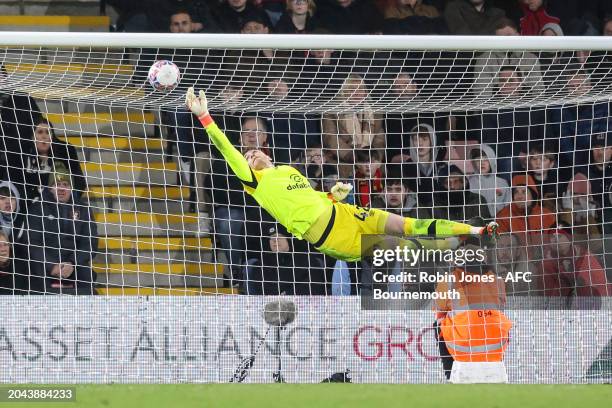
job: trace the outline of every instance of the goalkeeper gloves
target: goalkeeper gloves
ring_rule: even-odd
[[[352,185],[346,183],[338,182],[331,189],[331,193],[334,200],[337,201],[341,201],[345,199],[351,191],[353,187]]]
[[[207,107],[207,99],[203,90],[199,90],[199,95],[197,98],[193,87],[190,87],[187,92],[186,97],[186,105],[191,111],[194,114],[201,120],[209,115]]]

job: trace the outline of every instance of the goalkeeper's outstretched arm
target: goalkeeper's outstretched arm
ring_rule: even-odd
[[[207,108],[207,100],[204,91],[200,91],[198,96],[195,95],[194,88],[190,87],[187,92],[186,97],[186,105],[197,117],[204,127],[209,137],[225,159],[232,170],[239,179],[246,184],[251,184],[254,180],[254,176],[248,163],[240,151],[237,150],[222,131],[218,127],[210,115]]]

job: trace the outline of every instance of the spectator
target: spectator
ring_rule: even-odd
[[[20,196],[18,188],[10,182],[5,181],[0,183],[0,229],[11,243],[13,255],[21,259],[27,259],[27,247],[28,243],[27,238],[26,224],[24,203]]]
[[[25,200],[26,208],[32,200],[40,199],[42,190],[48,185],[49,175],[55,165],[60,163],[69,170],[72,179],[71,181],[73,193],[78,199],[87,189],[86,181],[83,174],[75,147],[58,139],[55,135],[53,127],[49,121],[41,117],[36,120],[29,140],[24,140],[22,144],[23,148],[23,154],[12,156],[8,164],[10,168],[24,170],[9,172],[8,176],[10,181],[20,189],[20,196]]]
[[[345,81],[337,96],[337,100],[342,110],[347,109],[348,113],[323,114],[322,126],[324,147],[333,151],[340,162],[349,163],[354,163],[353,149],[375,148],[380,149],[385,147],[382,117],[371,109],[367,89],[362,78],[351,73]],[[341,177],[347,177],[341,173]]]
[[[554,213],[540,205],[538,189],[535,182],[531,176],[522,174],[516,175],[512,178],[512,202],[501,210],[496,216],[496,220],[499,224],[499,233],[510,232],[517,235],[522,246],[529,246],[528,251],[535,247],[542,247],[542,233],[553,228],[556,222]]]
[[[490,7],[496,7],[504,11],[506,17],[517,23],[518,23],[522,15],[521,4],[521,0],[489,0],[488,2]]]
[[[596,133],[592,137],[591,146],[589,150],[589,164],[577,170],[577,172],[583,173],[587,178],[590,184],[592,193],[592,198],[598,209],[612,208],[612,202],[609,198],[608,194],[612,188],[612,131]]]
[[[395,77],[391,85],[391,90],[397,97],[401,99],[406,98],[414,98],[417,94],[419,89],[416,81],[411,74],[404,72],[399,72]]]
[[[218,29],[210,12],[207,2],[200,0],[106,0],[107,4],[113,6],[119,16],[116,26],[117,31],[136,32],[162,32],[166,31],[168,16],[172,14],[177,8],[182,8],[188,11],[190,15],[194,17],[195,31],[216,32]]]
[[[422,0],[389,0],[382,8],[383,14],[385,19],[384,24],[384,32],[388,34],[446,34],[448,30],[444,21],[435,7],[430,5],[424,4]]]
[[[582,173],[586,175],[591,187],[592,196],[592,200],[597,209],[596,219],[602,228],[605,249],[604,250],[605,267],[608,275],[608,279],[612,282],[612,242],[609,237],[612,235],[612,132],[600,132],[593,135],[591,145],[588,165],[578,169],[576,173]]]
[[[520,96],[525,92],[523,75],[518,66],[502,66],[499,70],[497,77],[496,90],[497,90],[496,95],[503,97],[516,97]]]
[[[314,189],[321,191],[320,186],[320,180],[323,174],[323,168],[325,160],[324,153],[321,144],[315,141],[310,143],[305,150],[302,156],[302,172],[310,181]]]
[[[5,164],[16,163],[12,156],[17,155],[21,155],[24,150],[24,145],[28,143],[31,139],[32,131],[36,121],[40,118],[41,111],[33,97],[29,95],[9,94],[4,94],[0,93],[0,130],[3,137],[0,138],[0,147],[2,154],[1,160]],[[13,169],[3,169],[2,179],[7,179],[7,176]],[[4,78],[5,71],[4,66],[0,66],[0,78]]]
[[[222,31],[218,24],[216,22],[212,12],[214,6],[211,6],[207,0],[192,0],[187,2],[187,9],[190,13],[193,23],[193,32],[212,33],[217,33]]]
[[[362,207],[370,207],[371,198],[382,191],[383,175],[382,153],[377,150],[359,150],[355,152],[356,161],[355,168],[355,204]]]
[[[4,290],[10,290],[27,289],[26,273],[27,269],[27,239],[26,222],[22,210],[22,201],[18,190],[11,182],[0,182],[0,294],[9,294]],[[6,241],[6,245],[1,243]]]
[[[275,26],[277,25],[281,16],[286,8],[286,0],[252,0],[253,4],[263,10],[268,16],[272,25]]]
[[[605,20],[604,18],[604,23],[602,33],[605,36],[612,36],[612,16],[606,16]]]
[[[281,225],[274,225],[269,228],[263,240],[263,254],[256,264],[248,268],[247,295],[327,295],[325,269],[321,256],[311,255],[307,243],[292,237]]]
[[[488,205],[485,199],[479,194],[470,191],[469,183],[464,174],[456,165],[452,165],[441,170],[438,175],[438,190],[434,196],[433,218],[440,219],[447,219],[453,221],[466,222],[471,219],[476,217],[480,217],[488,222],[492,218],[489,212]]]
[[[192,20],[191,15],[185,10],[176,10],[170,17],[170,21],[169,28],[171,33],[190,33],[194,31],[194,24]]]
[[[54,167],[48,178],[48,185],[42,190],[42,199],[32,204],[27,220],[30,243],[39,243],[30,247],[30,267],[32,288],[43,293],[78,294],[98,294],[95,288],[96,274],[92,268],[91,262],[98,248],[97,228],[88,207],[84,205],[73,191],[69,170],[59,161]]]
[[[391,0],[386,3],[383,10],[383,14],[385,18],[403,19],[412,16],[422,16],[431,18],[435,18],[440,16],[439,12],[434,6],[423,4],[423,0]]]
[[[601,255],[603,245],[602,241],[601,220],[598,216],[597,205],[593,200],[591,186],[585,175],[581,173],[577,173],[568,184],[567,190],[563,195],[561,199],[561,208],[557,218],[570,229],[574,238],[574,242],[587,248],[594,254]]]
[[[27,285],[25,281],[27,270],[27,262],[15,254],[13,246],[10,239],[3,230],[0,233],[0,295],[23,295],[27,294]]]
[[[302,166],[301,172],[307,176],[313,188],[318,191],[327,192],[331,191],[325,187],[327,186],[332,179],[338,180],[336,166],[330,163],[330,159],[323,150],[321,144],[318,142],[311,142],[304,151],[301,162],[302,162]]]
[[[552,232],[550,243],[544,247],[544,258],[539,278],[539,287],[543,292],[544,296],[561,296],[569,299],[577,295],[573,306],[579,308],[583,305],[594,306],[597,299],[591,299],[612,294],[612,286],[607,280],[605,272],[597,258],[592,255],[590,251],[581,245],[577,245],[570,233],[564,229],[559,229]]]
[[[526,171],[527,163],[528,140],[543,139],[546,133],[547,113],[546,108],[539,108],[530,106],[524,107],[515,107],[487,110],[482,113],[478,112],[466,116],[466,134],[467,140],[476,140],[493,148],[497,157],[497,166],[498,176],[503,178],[510,183],[513,173],[519,171]]]
[[[410,163],[401,166],[401,170],[399,171],[392,167],[390,171],[388,166],[387,177],[383,180],[384,184],[384,188],[382,192],[374,197],[370,207],[384,209],[392,213],[405,217],[421,219],[428,219],[432,218],[431,213],[427,208],[419,207],[417,197],[415,190],[416,184],[415,180],[416,176],[416,167]]]
[[[554,24],[560,27],[560,18],[549,15],[546,9],[546,0],[519,0],[522,1],[521,7],[523,11],[523,16],[520,21],[521,35],[548,35],[543,33],[547,24]]]
[[[241,183],[228,168],[225,160],[220,158],[215,149],[212,157],[210,186],[213,206],[214,224],[217,245],[226,258],[228,266],[226,278],[233,284],[242,277],[242,268],[245,262],[245,251],[247,247],[245,239],[245,220],[256,222],[262,219],[256,202],[251,196],[245,193]],[[268,134],[266,122],[260,117],[245,116],[242,123],[239,137],[240,149],[243,153],[251,149],[257,148],[271,154],[268,149]]]
[[[10,182],[4,181],[0,183],[0,229],[12,243],[18,242],[22,239],[24,232],[25,220],[23,216],[21,199],[20,194],[16,186]]]
[[[572,36],[578,35],[589,36],[599,35],[599,30],[601,26],[601,16],[607,14],[610,7],[610,2],[606,0],[582,1],[584,0],[548,0],[546,3],[546,9],[550,15],[558,17],[563,31]]]
[[[532,92],[540,92],[543,90],[542,77],[540,66],[537,56],[531,52],[511,51],[494,51],[483,53],[479,55],[474,65],[474,74],[475,78],[472,90],[475,94],[488,97],[492,94],[493,87],[491,85],[495,82],[495,78],[498,78],[498,86],[501,94],[509,94],[504,92],[510,84],[507,80],[500,84],[501,79],[507,79],[510,70],[508,68],[516,68],[511,71],[513,77],[520,80],[521,87],[525,92],[529,92],[531,97]],[[503,36],[515,36],[519,35],[516,26],[513,21],[503,17],[496,26],[495,35]],[[506,72],[501,68],[506,68]]]
[[[280,17],[280,19],[275,27],[275,32],[283,34],[293,34],[312,33],[316,27],[316,22],[314,18],[316,7],[314,0],[286,0],[286,10]]]
[[[436,135],[432,126],[428,124],[423,123],[413,127],[410,132],[410,146],[409,153],[411,161],[417,165],[417,186],[416,190],[418,197],[419,206],[431,206],[433,202],[434,181],[445,166],[438,161],[438,158],[442,157],[441,149],[437,143]]]
[[[547,113],[548,133],[560,140],[560,151],[566,164],[570,166],[587,164],[592,134],[607,132],[608,118],[610,113],[608,100],[603,102],[577,103],[566,103],[561,106],[549,108]],[[570,69],[563,72],[565,91],[573,97],[579,98],[588,95],[592,89],[590,77],[583,69]]]
[[[244,32],[245,25],[250,21],[261,21],[266,27],[270,27],[270,23],[267,15],[248,2],[248,0],[226,0],[217,10],[216,21],[218,21],[221,28],[223,30],[227,33],[235,33]]]
[[[498,238],[496,244],[496,271],[498,276],[505,277],[510,273],[514,275],[517,272],[524,273],[531,273],[535,276],[537,269],[533,262],[530,262],[527,255],[526,247],[522,245],[517,235],[509,233],[503,233]],[[528,296],[533,295],[536,288],[535,283],[531,283],[524,280],[520,280],[517,282],[506,282],[506,291],[508,295]]]
[[[557,199],[560,198],[565,190],[566,184],[560,174],[557,161],[558,149],[557,140],[551,139],[549,140],[536,140],[529,142],[529,150],[527,164],[527,170],[537,185],[540,193],[541,201],[542,206],[548,209],[553,213],[557,213]],[[561,170],[572,171],[572,166]]]
[[[556,51],[540,51],[538,55],[546,87],[550,91],[559,86],[559,79],[564,77],[569,64],[571,64],[574,55],[570,52]],[[542,29],[539,34],[543,36],[562,36],[564,35],[563,31],[559,25],[554,23],[548,23],[542,27]]]
[[[549,23],[544,24],[539,31],[537,35],[544,36],[564,36],[564,32],[559,24],[553,22],[549,22]],[[528,34],[524,34],[522,35],[526,35]]]
[[[112,6],[118,16],[117,22],[114,28],[118,31],[133,32],[147,32],[151,31],[151,25],[144,11],[142,2],[134,0],[105,0],[107,6]]]
[[[495,29],[499,22],[505,15],[504,11],[494,7],[490,7],[485,0],[455,0],[448,3],[445,9],[444,14],[445,20],[451,34],[460,35],[490,35],[494,33]]]
[[[422,112],[415,113],[403,112],[399,113],[389,112],[385,114],[386,146],[387,163],[398,163],[411,160],[410,151],[412,133],[412,129],[419,124],[427,124],[431,126],[435,134],[439,135],[448,133],[449,124],[451,119],[450,113],[446,112],[438,112],[434,113]],[[399,72],[389,84],[389,91],[393,97],[396,97],[398,102],[409,103],[414,103],[419,101],[423,84],[421,81],[416,78],[416,74],[412,74],[408,72]],[[441,158],[444,154],[442,147],[439,151]],[[442,145],[443,140],[439,140],[437,145]]]
[[[475,174],[468,176],[468,181],[471,192],[481,195],[488,203],[489,210],[489,214],[496,214],[503,208],[511,202],[511,190],[506,180],[497,175],[497,161],[493,148],[483,143],[480,147],[470,150],[470,157]]]
[[[383,25],[383,16],[371,0],[332,0],[321,5],[319,14],[321,26],[336,34],[371,34],[380,33]]]

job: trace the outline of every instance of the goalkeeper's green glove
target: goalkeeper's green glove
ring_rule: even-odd
[[[337,201],[341,201],[345,199],[351,191],[353,187],[351,184],[344,183],[340,182],[337,182],[331,189],[331,193],[334,200]]]
[[[196,115],[201,122],[205,117],[210,116],[207,108],[207,99],[203,90],[199,90],[199,95],[197,98],[193,87],[189,87],[186,96],[186,106],[190,109],[192,113]]]

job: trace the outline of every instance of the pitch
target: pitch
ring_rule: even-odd
[[[495,407],[499,408],[564,407],[606,407],[612,399],[612,386],[608,385],[384,385],[362,384],[203,384],[153,385],[94,385],[76,386],[77,401],[72,403],[52,403],[53,407],[88,408],[105,407],[120,408],[144,407],[148,408],[167,407],[216,407],[313,408],[365,407],[406,408],[449,407],[456,408]],[[19,403],[20,408],[48,406],[44,403]]]

